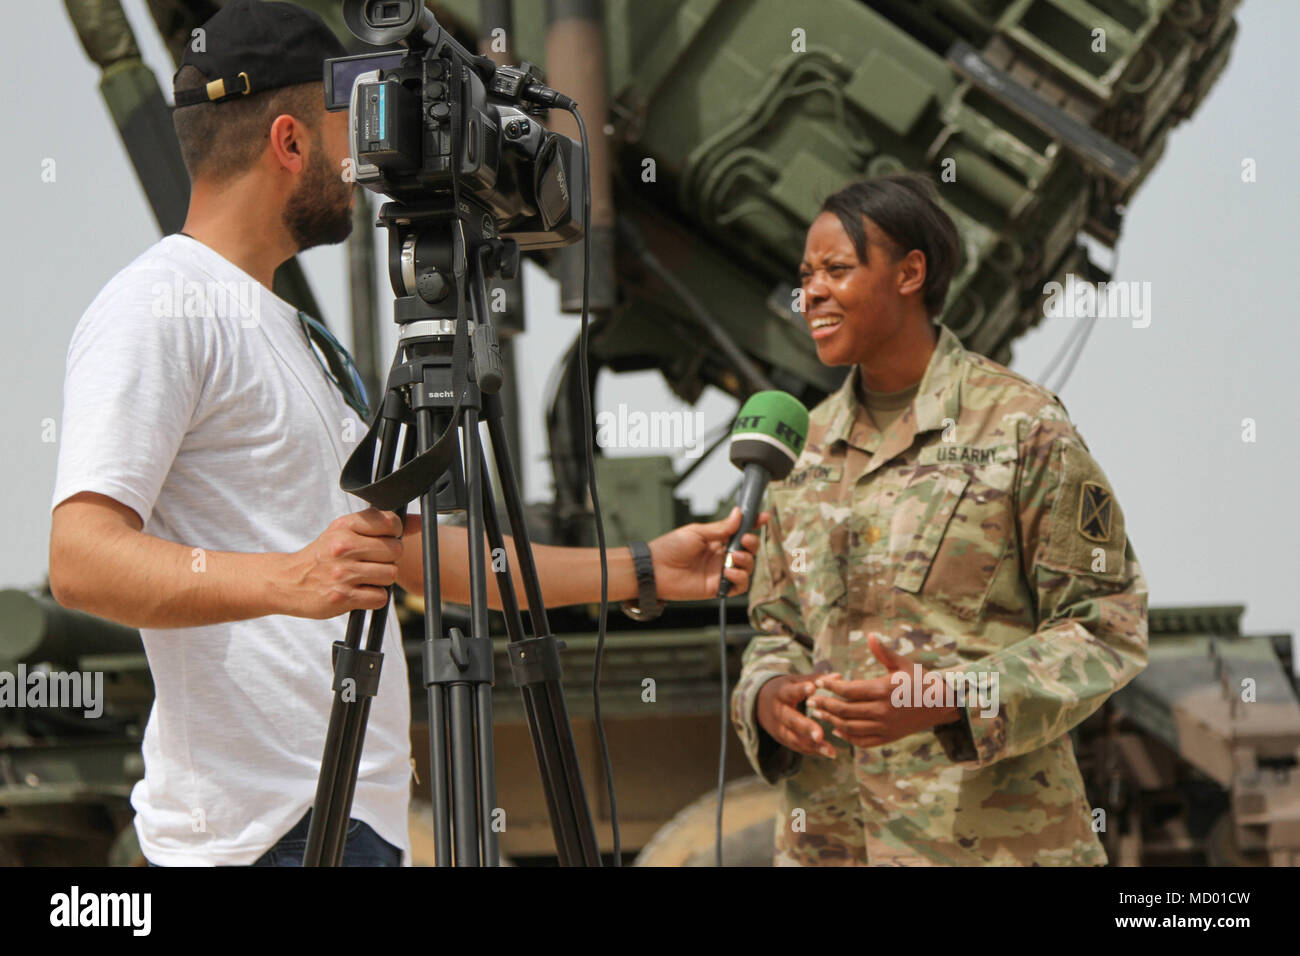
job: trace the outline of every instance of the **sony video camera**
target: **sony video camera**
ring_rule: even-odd
[[[357,183],[400,202],[417,204],[451,197],[454,183],[492,213],[498,237],[514,240],[522,250],[562,246],[581,238],[583,205],[582,150],[573,140],[543,128],[537,116],[549,106],[564,106],[568,99],[541,84],[536,66],[498,67],[488,58],[470,53],[439,26],[420,0],[345,0],[343,11],[346,26],[358,38],[377,47],[401,43],[406,49],[325,60],[324,77],[327,110],[349,110],[351,157]]]

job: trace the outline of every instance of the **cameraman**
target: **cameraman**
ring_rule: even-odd
[[[343,636],[346,611],[384,608],[390,584],[422,594],[421,519],[372,509],[338,489],[337,476],[364,426],[356,412],[365,406],[316,359],[305,319],[270,291],[275,268],[301,250],[343,240],[351,229],[352,186],[341,177],[348,154],[347,114],[325,112],[321,61],[346,52],[318,15],[290,4],[233,0],[205,24],[202,44],[190,43],[176,75],[174,124],[193,187],[184,230],[159,241],[113,278],[85,312],[70,341],[50,548],[50,585],[58,602],[141,629],[157,696],[142,740],[146,774],[131,793],[140,845],[147,859],[159,865],[300,865],[332,700],[331,642]],[[409,852],[410,715],[405,660],[391,653],[370,713],[344,859],[346,865],[398,865]],[[716,594],[724,546],[739,524],[738,510],[726,521],[680,528],[650,543],[659,598],[692,600]],[[559,605],[599,600],[599,555],[595,550],[537,547],[536,556],[545,601]],[[444,600],[469,603],[465,530],[437,525]],[[610,598],[633,599],[640,583],[629,551],[610,553]],[[747,587],[754,557],[744,552],[725,573],[739,591]],[[350,361],[338,346],[331,368]],[[386,631],[400,633],[391,609]]]

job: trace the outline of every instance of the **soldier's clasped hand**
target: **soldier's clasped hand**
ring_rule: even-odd
[[[799,709],[816,689],[816,681],[840,676],[830,674],[826,675],[786,675],[773,678],[765,683],[759,692],[756,705],[757,721],[781,745],[802,754],[835,758],[838,754],[833,745],[825,739],[822,727]]]
[[[922,669],[884,647],[880,635],[872,633],[868,638],[868,645],[875,657],[890,673],[885,677],[845,682],[836,675],[816,676],[814,684],[840,697],[816,696],[808,704],[808,715],[824,720],[833,727],[832,734],[856,747],[874,747],[887,744],[917,732],[957,720],[961,716],[956,707],[915,705],[911,685],[919,669],[922,681],[943,679],[937,672]]]

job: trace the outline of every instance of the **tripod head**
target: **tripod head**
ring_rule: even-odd
[[[394,319],[399,326],[399,355],[392,370],[397,373],[404,350],[409,358],[453,353],[462,319],[468,340],[466,359],[474,363],[474,374],[469,380],[489,395],[500,390],[503,370],[497,338],[487,307],[486,281],[491,277],[514,278],[519,268],[519,247],[515,241],[498,237],[491,211],[471,197],[462,197],[458,204],[445,195],[419,203],[385,203],[377,219],[389,232],[389,279],[395,292]],[[388,389],[397,386],[391,374]]]

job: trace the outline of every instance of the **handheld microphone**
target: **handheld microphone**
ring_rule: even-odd
[[[776,389],[756,392],[746,401],[737,417],[731,433],[730,461],[743,471],[744,476],[737,502],[742,511],[741,525],[728,546],[727,567],[731,561],[730,554],[742,550],[741,540],[755,525],[766,488],[770,480],[782,480],[789,474],[803,447],[808,427],[809,415],[805,406],[790,394]],[[731,584],[723,575],[717,597],[724,597],[730,592]]]

